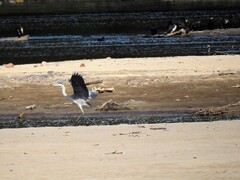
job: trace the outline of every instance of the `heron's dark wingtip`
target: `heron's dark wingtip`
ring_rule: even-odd
[[[70,80],[69,78],[69,82],[72,82],[73,79],[77,77],[82,78],[82,75],[77,72],[73,72],[71,78]]]
[[[73,76],[82,76],[77,72],[73,72],[72,75]]]

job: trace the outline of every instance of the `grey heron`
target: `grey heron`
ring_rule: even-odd
[[[93,91],[89,91],[88,88],[87,88],[83,78],[80,74],[76,73],[73,73],[70,80],[68,81],[71,83],[73,90],[73,94],[69,96],[67,95],[66,90],[66,89],[63,83],[59,83],[55,84],[55,86],[59,86],[62,88],[62,92],[63,96],[67,98],[68,100],[72,101],[76,104],[77,104],[80,109],[81,109],[82,113],[83,116],[84,112],[84,111],[82,107],[83,106],[91,107],[90,103],[88,101],[97,97],[98,93],[99,92]]]

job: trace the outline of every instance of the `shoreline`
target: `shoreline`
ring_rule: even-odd
[[[39,113],[33,114],[27,114],[23,117],[19,119],[19,115],[0,115],[0,129],[17,128],[25,128],[54,127],[82,126],[89,126],[124,125],[147,124],[153,124],[176,123],[213,122],[216,121],[232,121],[239,120],[240,116],[232,114],[212,115],[199,116],[194,114],[193,112],[183,112],[179,111],[163,112],[156,112],[150,111],[152,112],[112,112],[98,113],[90,114],[79,117],[79,114],[67,114],[57,115]]]

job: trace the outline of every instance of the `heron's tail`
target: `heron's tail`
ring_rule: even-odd
[[[89,99],[95,99],[98,95],[99,93],[96,91],[90,91],[89,94]]]
[[[86,102],[85,106],[90,107],[92,107],[90,103],[88,102]]]

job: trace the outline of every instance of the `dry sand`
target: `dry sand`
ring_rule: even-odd
[[[116,77],[132,76],[130,75],[140,76],[144,75],[149,76],[159,75],[162,76],[173,75],[177,76],[194,75],[203,75],[217,73],[222,72],[239,71],[240,59],[240,55],[218,55],[216,56],[190,56],[168,57],[162,57],[132,58],[128,58],[116,59],[110,58],[90,60],[79,60],[59,62],[48,62],[40,64],[17,65],[12,68],[7,69],[2,66],[1,69],[1,76],[18,76],[24,74],[34,74],[45,73],[49,71],[62,72],[70,74],[75,71],[80,72],[86,75],[86,77],[93,76],[95,77],[93,78],[109,76],[113,77],[118,76]],[[82,63],[86,66],[80,67]]]
[[[0,129],[0,179],[240,179],[240,173],[240,120],[234,121],[223,121],[203,123],[194,123],[104,126],[47,128],[7,129]],[[76,71],[82,73],[87,81],[103,79],[104,83],[96,86],[116,88],[114,93],[103,93],[92,103],[95,108],[110,99],[128,104],[132,111],[190,110],[194,112],[199,108],[217,107],[239,102],[240,100],[238,84],[240,84],[240,55],[227,56],[200,56],[157,58],[139,58],[88,60],[45,63],[41,64],[16,65],[12,68],[6,68],[0,65],[0,114],[17,114],[24,112],[26,116],[31,113],[41,113],[46,115],[72,113],[76,113],[80,110],[74,105],[67,105],[58,88],[52,87],[52,83],[60,80],[66,83],[69,93],[71,89],[67,82],[72,72]],[[37,108],[33,110],[24,110],[27,105],[36,104]],[[94,108],[85,110],[86,113],[97,113]],[[231,112],[235,113],[239,112],[239,105]],[[80,67],[82,63],[86,67]]]
[[[4,129],[0,130],[0,179],[240,179],[240,120],[238,121],[226,121],[194,123],[159,124],[137,125],[97,126],[84,127],[40,128],[16,129]]]

